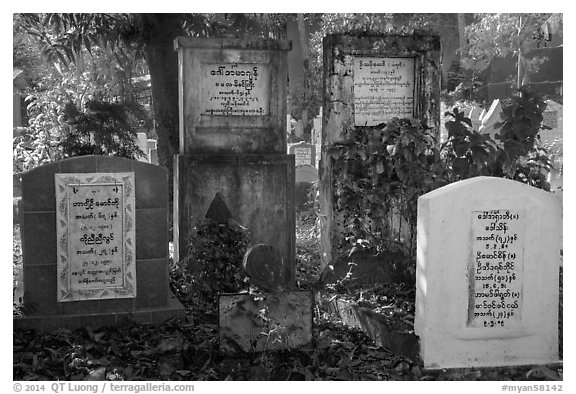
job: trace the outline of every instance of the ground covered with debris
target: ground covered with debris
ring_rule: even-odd
[[[88,327],[75,330],[61,329],[48,334],[40,334],[32,330],[14,330],[13,335],[13,379],[22,381],[33,380],[123,380],[127,381],[148,380],[174,381],[245,380],[351,380],[400,381],[457,380],[463,381],[484,380],[494,381],[563,380],[562,366],[478,368],[428,371],[422,368],[421,361],[414,357],[401,356],[377,345],[361,330],[344,325],[337,316],[317,308],[314,315],[313,344],[303,349],[224,355],[219,352],[217,308],[206,305],[187,303],[187,320],[171,320],[157,327],[133,323],[93,330]],[[398,286],[374,286],[370,289],[352,288],[344,296],[387,316],[403,327],[412,325],[414,313],[414,289]],[[311,289],[317,286],[319,257],[318,250],[318,230],[313,220],[300,220],[297,229],[297,274],[299,287]],[[21,267],[21,257],[18,230],[14,228],[14,266],[15,286]]]

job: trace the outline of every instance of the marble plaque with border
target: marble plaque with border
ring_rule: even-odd
[[[57,302],[63,302],[102,299],[129,298],[136,298],[135,225],[135,178],[133,172],[124,173],[69,173],[55,174],[58,267]]]

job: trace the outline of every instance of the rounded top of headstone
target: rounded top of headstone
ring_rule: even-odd
[[[506,188],[509,190],[513,189],[516,192],[523,192],[535,194],[541,194],[545,195],[550,193],[543,190],[518,181],[499,177],[483,176],[478,176],[449,184],[440,188],[434,190],[419,197],[419,199],[431,199],[439,197],[446,194],[465,189],[473,189],[477,188],[480,191],[486,192],[486,185],[490,185],[498,189]]]
[[[249,277],[250,284],[267,291],[277,292],[285,287],[284,268],[284,262],[282,257],[278,251],[271,245],[267,244],[259,244],[250,248],[246,253],[243,260],[243,266]]]

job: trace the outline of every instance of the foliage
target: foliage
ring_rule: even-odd
[[[423,124],[406,119],[394,118],[384,126],[368,127],[358,127],[351,131],[351,140],[336,145],[330,153],[333,161],[333,170],[338,176],[335,182],[336,197],[335,210],[343,213],[344,238],[349,244],[339,246],[343,248],[350,248],[367,246],[375,248],[377,252],[399,245],[406,255],[414,256],[415,250],[414,236],[417,217],[417,197],[444,184],[445,171],[436,140],[430,129]],[[389,219],[398,212],[408,225],[409,239],[404,239],[402,229],[393,229]]]
[[[50,56],[47,41],[58,37],[58,28],[50,29],[47,19],[42,22],[40,14],[14,14],[14,64],[21,64],[28,81],[26,100],[27,104],[28,126],[15,133],[13,148],[14,154],[13,160],[15,173],[29,170],[39,165],[73,155],[111,152],[132,158],[134,154],[113,148],[116,142],[104,140],[105,147],[93,147],[87,150],[85,144],[78,141],[79,135],[86,132],[67,122],[66,107],[69,111],[74,107],[83,114],[85,119],[98,112],[103,116],[107,111],[110,118],[102,123],[105,129],[120,125],[123,130],[115,131],[106,138],[112,139],[114,135],[125,134],[125,128],[119,118],[129,118],[133,128],[137,126],[145,129],[149,127],[149,116],[131,104],[131,76],[135,74],[145,72],[137,58],[131,58],[121,51],[112,52],[103,47],[94,44],[83,50],[78,49],[79,43],[75,44],[78,50],[73,51],[74,64],[55,62],[56,57]],[[126,133],[122,146],[133,144]],[[94,110],[96,102],[100,102],[100,109]],[[71,146],[75,139],[80,145],[76,147]],[[120,107],[124,108],[125,116],[120,115]],[[110,111],[104,110],[101,106],[110,106]],[[23,48],[29,48],[26,52]]]
[[[186,257],[176,264],[172,263],[171,272],[173,288],[180,299],[186,302],[197,299],[215,305],[219,293],[235,293],[246,287],[242,270],[242,261],[250,240],[246,229],[231,220],[228,224],[220,224],[212,220],[205,220],[197,225],[190,234],[187,245]]]
[[[31,41],[38,43],[45,58],[60,71],[73,64],[81,68],[81,63],[100,58],[104,60],[101,69],[106,81],[117,81],[107,86],[123,95],[130,96],[130,82],[132,77],[149,72],[151,76],[155,130],[158,136],[159,163],[171,169],[173,154],[178,151],[178,93],[177,54],[173,49],[173,40],[180,36],[191,36],[202,37],[247,34],[263,37],[278,36],[278,26],[282,26],[285,18],[277,14],[223,14],[175,13],[170,14],[108,13],[46,13],[42,14],[16,14],[14,18],[15,30],[30,37]],[[139,69],[144,59],[147,67]]]
[[[418,197],[445,184],[480,175],[509,178],[546,190],[550,188],[546,179],[551,167],[551,161],[545,149],[537,145],[537,134],[540,128],[545,104],[539,95],[524,87],[515,96],[503,103],[502,123],[495,125],[499,132],[494,139],[489,135],[473,130],[471,121],[455,108],[452,113],[446,113],[454,119],[447,122],[448,140],[439,148],[431,131],[421,124],[415,123],[408,119],[393,119],[384,126],[368,127],[357,127],[349,131],[349,140],[334,146],[330,152],[334,173],[338,174],[334,184],[335,192],[334,209],[341,214],[342,222],[342,243],[338,245],[340,252],[352,254],[369,248],[373,254],[402,251],[406,258],[402,261],[391,262],[399,274],[409,278],[414,271],[415,233]]]
[[[537,71],[539,67],[546,59],[538,56],[529,59],[525,57],[526,53],[535,46],[541,35],[541,29],[546,20],[555,14],[513,14],[499,13],[497,14],[478,14],[476,22],[466,26],[466,36],[468,47],[464,49],[463,63],[465,67],[480,71],[486,69],[495,57],[516,56],[518,65],[517,86],[524,84],[528,81],[528,75]]]
[[[448,139],[442,148],[451,169],[450,181],[455,181],[482,175],[509,178],[547,190],[551,188],[546,179],[552,165],[546,150],[542,147],[537,146],[537,138],[546,105],[540,96],[523,86],[515,96],[503,103],[502,122],[496,124],[495,128],[499,130],[494,139],[488,134],[483,134],[471,128],[472,122],[456,109],[451,113],[447,111],[446,116],[450,116],[454,119],[446,122],[446,128],[448,132]]]
[[[145,116],[144,110],[134,102],[112,103],[91,100],[86,103],[84,112],[80,111],[74,103],[70,102],[66,104],[64,111],[64,119],[70,127],[63,135],[59,145],[62,149],[65,157],[88,155],[111,155],[133,159],[144,154],[136,144],[136,128],[140,119]]]
[[[28,126],[18,131],[13,140],[13,171],[17,173],[27,171],[39,166],[62,158],[62,153],[58,146],[62,129],[66,127],[64,121],[64,105],[69,96],[67,83],[63,82],[52,89],[40,90],[35,94],[31,94],[26,97],[28,116],[29,114]]]

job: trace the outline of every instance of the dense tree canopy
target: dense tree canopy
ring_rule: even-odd
[[[322,39],[326,34],[343,32],[371,34],[395,33],[408,34],[418,30],[447,35],[445,27],[461,23],[457,14],[363,14],[191,14],[15,14],[14,19],[14,66],[24,68],[31,74],[34,83],[48,85],[55,79],[42,64],[31,62],[36,50],[30,43],[35,44],[58,78],[76,81],[66,84],[65,90],[75,96],[75,103],[80,109],[87,100],[95,98],[120,101],[129,99],[133,94],[132,78],[150,73],[155,124],[153,128],[157,135],[160,163],[171,168],[173,154],[178,151],[178,90],[177,55],[173,48],[173,42],[176,37],[184,35],[203,37],[228,35],[285,38],[287,20],[297,20],[301,29],[307,26],[311,31],[308,56],[305,62],[305,92],[291,103],[306,110],[308,119],[312,119],[318,112],[322,99]],[[513,53],[518,58],[519,83],[524,81],[540,60],[527,61],[523,55],[531,43],[538,38],[543,23],[558,14],[467,14],[467,21],[475,20],[466,27],[466,48],[461,48],[464,67],[478,71],[485,69],[493,58]],[[85,88],[72,93],[74,83]]]
[[[14,30],[21,34],[25,34],[39,44],[42,54],[47,61],[60,71],[72,63],[82,71],[84,63],[90,62],[101,76],[111,69],[105,65],[112,65],[125,76],[124,80],[109,78],[109,89],[128,87],[136,64],[144,58],[151,78],[155,127],[158,138],[159,156],[160,162],[170,168],[172,164],[172,155],[178,151],[178,138],[177,55],[173,49],[173,40],[179,36],[186,35],[206,37],[229,34],[237,34],[263,36],[277,35],[278,25],[282,20],[282,16],[237,14],[17,14],[14,19]],[[119,92],[121,96],[128,97],[126,90]]]

